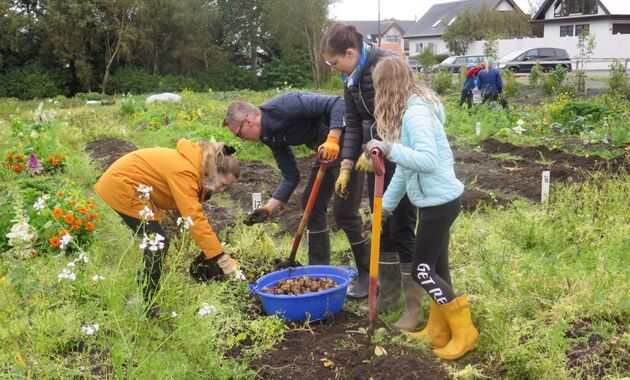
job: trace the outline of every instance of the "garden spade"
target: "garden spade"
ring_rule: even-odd
[[[295,260],[298,248],[312,210],[318,194],[318,192],[326,170],[326,166],[334,160],[327,161],[320,158],[321,150],[317,156],[318,160],[320,163],[319,169],[315,178],[304,212],[293,240],[292,246],[288,261],[284,263],[280,263],[276,268],[279,269],[298,266]]]
[[[377,286],[378,269],[380,250],[381,222],[382,220],[382,200],[384,188],[384,181],[385,167],[382,152],[377,148],[371,150],[371,159],[375,176],[372,222],[371,239],[371,247],[369,273],[368,300],[369,308],[370,334],[374,329],[376,318],[376,308]]]

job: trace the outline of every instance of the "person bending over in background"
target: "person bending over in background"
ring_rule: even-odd
[[[267,220],[274,212],[278,206],[287,202],[300,181],[300,173],[292,147],[304,144],[321,154],[323,160],[334,160],[326,169],[313,209],[307,223],[308,249],[309,264],[330,264],[330,240],[326,217],[328,208],[340,167],[339,152],[339,145],[343,138],[344,101],[341,97],[302,92],[289,92],[270,99],[259,107],[247,102],[239,101],[231,103],[228,108],[224,123],[234,135],[244,140],[261,141],[270,148],[282,174],[282,180],[269,201],[262,207],[255,210],[246,218],[245,223],[249,225]],[[335,195],[333,201],[333,215],[338,226],[344,230],[354,255],[359,275],[356,283],[347,291],[350,298],[362,298],[367,296],[369,263],[369,239],[362,234],[362,221],[359,210],[363,192],[363,177],[357,174],[349,177],[348,188],[349,197],[343,198]],[[307,185],[302,196],[302,207],[305,208],[320,164],[316,158],[311,168]]]
[[[158,317],[161,310],[154,303],[154,297],[158,291],[164,257],[169,247],[169,237],[159,222],[163,217],[162,210],[177,210],[202,251],[191,264],[190,273],[197,281],[204,281],[214,277],[220,278],[227,274],[244,280],[242,272],[238,268],[240,264],[225,253],[202,208],[206,195],[223,192],[238,179],[240,172],[239,163],[233,155],[234,149],[222,143],[214,144],[202,142],[196,143],[183,139],[178,142],[176,149],[158,148],[141,149],[127,154],[116,161],[107,169],[94,186],[96,193],[119,214],[130,229],[144,236],[144,267],[141,285],[149,316]]]
[[[321,52],[328,65],[334,70],[342,73],[346,111],[345,118],[346,123],[345,136],[341,153],[341,171],[336,184],[336,192],[342,196],[346,196],[349,181],[354,166],[361,171],[368,171],[368,191],[371,207],[373,207],[374,172],[361,154],[363,144],[373,138],[379,138],[375,127],[374,116],[374,91],[372,79],[372,71],[377,62],[387,56],[392,56],[393,52],[381,49],[363,41],[363,37],[353,25],[335,24],[329,28],[321,42]],[[384,227],[381,241],[378,285],[379,289],[376,308],[379,312],[395,310],[400,305],[401,276],[403,280],[406,309],[401,317],[392,327],[398,330],[414,331],[422,321],[420,314],[423,292],[406,286],[410,283],[410,268],[414,247],[414,232],[417,211],[405,195]],[[385,189],[388,186],[396,165],[386,159]],[[363,307],[364,312],[368,307]]]
[[[379,133],[383,141],[371,140],[366,147],[366,155],[374,148],[379,148],[383,155],[396,164],[394,176],[383,197],[383,215],[391,215],[405,194],[419,210],[420,220],[417,229],[415,250],[412,269],[412,277],[431,297],[430,313],[426,327],[420,332],[408,334],[414,338],[428,340],[437,356],[444,359],[454,360],[477,347],[479,335],[472,322],[467,296],[456,296],[452,286],[448,261],[449,229],[461,210],[460,198],[465,186],[455,177],[453,156],[443,126],[445,119],[444,111],[437,95],[430,90],[417,84],[412,71],[404,61],[397,57],[381,59],[374,70],[373,75],[376,94],[375,116]]]

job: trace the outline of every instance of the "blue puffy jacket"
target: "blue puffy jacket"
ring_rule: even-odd
[[[464,192],[464,185],[455,177],[453,156],[443,126],[445,119],[443,107],[439,102],[434,106],[426,102],[421,98],[414,95],[407,101],[407,108],[403,116],[401,136],[401,142],[394,144],[388,158],[396,164],[396,169],[393,177],[383,197],[383,209],[392,212],[406,193],[411,202],[416,206],[422,208],[442,205],[459,197]]]
[[[503,85],[501,75],[498,69],[493,68],[488,71],[482,70],[479,72],[478,79],[479,83],[478,87],[482,93],[486,94],[495,93],[501,93]]]

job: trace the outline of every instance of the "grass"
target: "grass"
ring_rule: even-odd
[[[284,337],[285,326],[277,318],[259,315],[244,284],[231,281],[196,285],[187,274],[189,263],[199,252],[188,236],[173,239],[166,262],[159,302],[166,314],[158,320],[144,319],[139,305],[128,301],[138,294],[136,275],[142,259],[138,242],[120,221],[118,216],[97,199],[102,220],[95,241],[87,251],[89,262],[78,265],[76,282],[58,281],[57,275],[75,255],[56,254],[21,260],[3,254],[0,263],[0,377],[23,378],[113,377],[118,378],[202,378],[235,379],[256,377],[247,365],[249,359],[262,356]],[[606,364],[609,378],[628,376],[630,369],[622,353],[630,351],[630,237],[630,183],[627,174],[611,178],[597,176],[580,185],[554,186],[550,203],[544,207],[519,200],[508,206],[461,214],[453,227],[451,250],[452,274],[456,290],[469,292],[475,322],[482,335],[479,349],[458,362],[445,364],[455,378],[589,378],[594,372],[587,362],[570,369],[568,357],[578,346],[589,343],[589,337],[570,334],[582,323],[589,333],[602,337],[601,350],[594,353],[593,361]],[[220,123],[229,101],[240,98],[258,104],[278,91],[194,94],[185,92],[183,104],[143,106],[143,96],[119,99],[117,105],[88,107],[73,99],[59,99],[59,104],[44,103],[57,111],[57,119],[45,127],[36,141],[42,148],[65,151],[69,157],[66,177],[89,194],[99,173],[83,151],[86,142],[103,137],[117,137],[131,141],[139,147],[174,146],[177,138],[224,140],[237,145],[239,158],[273,162],[270,152],[259,144],[236,141]],[[515,124],[514,114],[477,108],[471,113],[455,107],[455,96],[446,99],[449,132],[459,144],[476,144],[490,136],[518,144],[535,144],[541,136],[512,134],[504,131]],[[272,223],[248,228],[241,223],[219,233],[227,250],[249,268],[267,268],[274,258],[287,258],[292,236],[273,237],[278,227]],[[0,147],[2,151],[24,142],[12,133],[11,122],[17,118],[29,121],[39,101],[24,102],[0,99]],[[344,234],[338,230],[332,237],[333,263],[353,263]],[[0,181],[16,186],[29,180],[2,172]],[[216,311],[203,317],[196,314],[204,302],[214,306]],[[417,346],[402,336],[385,336],[396,344]],[[100,329],[93,335],[82,334],[81,327],[98,323]],[[386,322],[395,322],[400,312],[382,316]],[[482,122],[481,137],[474,134],[476,120]],[[56,181],[45,181],[41,185],[55,191]],[[306,262],[305,250],[301,248],[297,260]],[[236,360],[231,353],[238,348],[242,357]],[[104,280],[92,281],[94,275],[104,275]],[[219,197],[220,204],[230,204],[227,198]],[[30,203],[10,206],[28,208]],[[357,304],[349,303],[348,308],[356,310]],[[11,226],[10,217],[1,226]],[[165,115],[171,121],[164,127]],[[310,151],[300,148],[299,155]]]

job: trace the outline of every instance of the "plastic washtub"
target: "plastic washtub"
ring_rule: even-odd
[[[357,273],[356,269],[352,267],[340,267],[324,265],[313,265],[285,269],[267,274],[258,279],[255,284],[250,284],[249,288],[252,293],[260,297],[265,311],[269,315],[276,315],[285,320],[302,322],[307,320],[314,321],[325,319],[341,311],[346,298],[347,288]],[[285,279],[291,279],[304,276],[321,278],[325,277],[330,278],[337,283],[337,287],[316,292],[299,295],[278,295],[265,293],[261,289],[274,286],[278,282]]]

